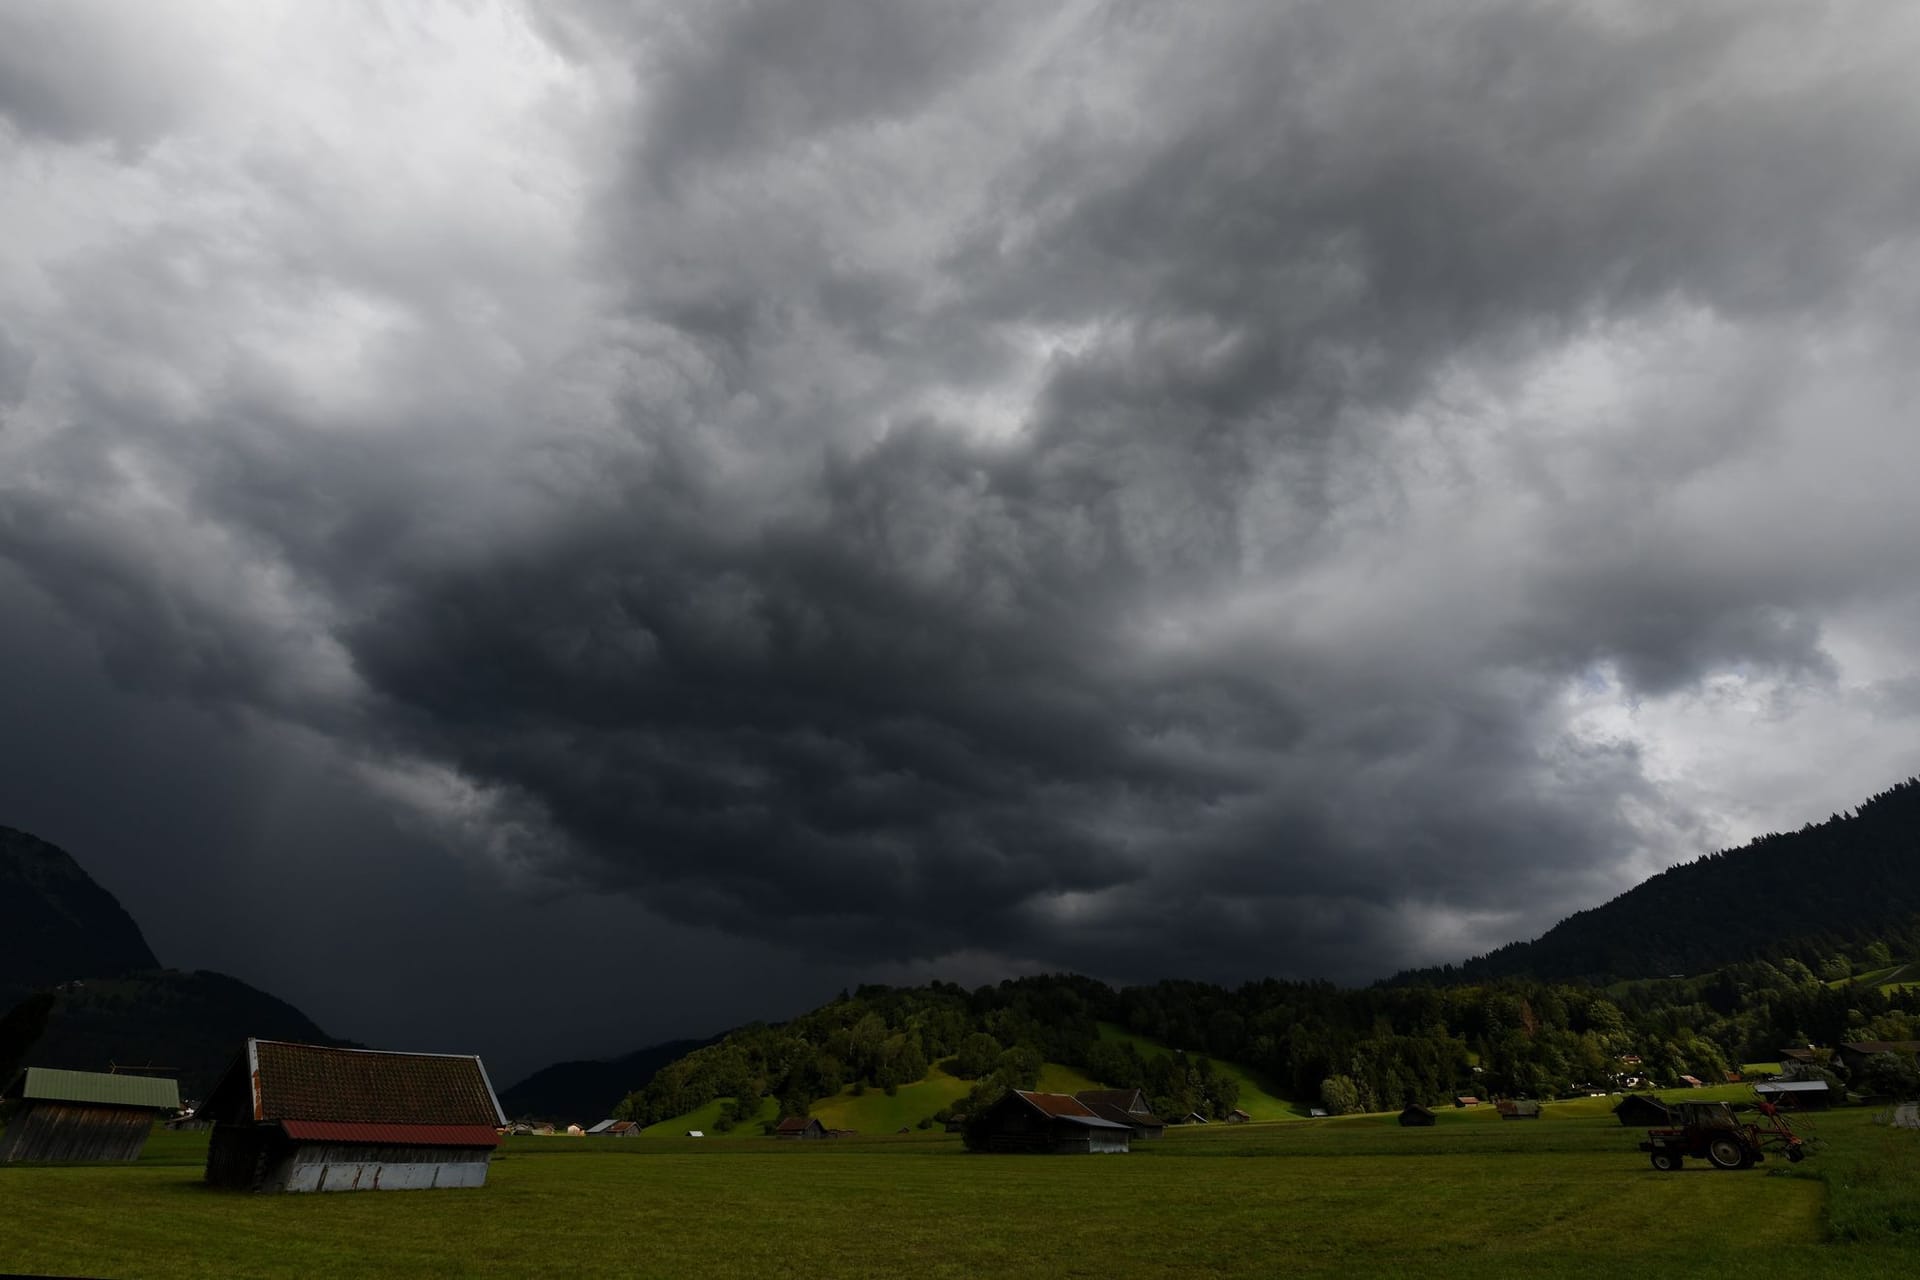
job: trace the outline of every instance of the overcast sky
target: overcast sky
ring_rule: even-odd
[[[0,820],[62,843],[125,901],[167,963],[225,970],[294,1001],[333,1032],[393,1048],[480,1048],[507,1079],[543,1062],[798,1012],[861,978],[978,980],[1059,967],[1111,978],[1376,977],[1526,937],[1676,861],[1824,817],[1920,769],[1920,432],[1920,11],[1901,3],[1185,3],[217,4],[0,1]]]

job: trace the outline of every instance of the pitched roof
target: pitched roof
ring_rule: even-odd
[[[202,1110],[217,1120],[308,1120],[384,1125],[498,1126],[507,1123],[478,1056],[386,1052],[252,1039],[210,1094]]]
[[[1150,1112],[1140,1089],[1108,1089],[1104,1090],[1082,1090],[1073,1095],[1078,1101],[1095,1108],[1106,1106],[1143,1115]]]
[[[1756,1092],[1761,1094],[1778,1093],[1804,1093],[1825,1092],[1830,1089],[1826,1080],[1810,1080],[1808,1081],[1782,1081],[1757,1083],[1753,1086]]]
[[[29,1066],[16,1078],[17,1096],[23,1099],[84,1103],[172,1111],[181,1108],[178,1086],[175,1080],[143,1076],[76,1071]]]
[[[1126,1128],[1130,1126],[1102,1118],[1085,1104],[1071,1095],[1020,1090],[1013,1090],[1013,1094],[1046,1116],[1091,1128]]]
[[[790,1116],[782,1119],[778,1122],[775,1128],[775,1133],[798,1132],[804,1132],[822,1123],[815,1118],[808,1116]]]

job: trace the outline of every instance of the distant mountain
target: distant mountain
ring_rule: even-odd
[[[28,833],[0,826],[0,1070],[25,1064],[105,1071],[112,1067],[151,1066],[179,1079],[184,1096],[199,1097],[248,1036],[338,1044],[295,1007],[226,974],[164,970],[130,914],[65,851]]]
[[[148,1067],[179,1080],[183,1096],[200,1099],[248,1037],[349,1045],[328,1035],[294,1006],[227,975],[204,971],[155,970],[113,978],[77,980],[55,988],[44,1031],[22,1057],[22,1064],[100,1071]]]
[[[1513,943],[1464,963],[1399,974],[1392,983],[1466,983],[1504,977],[1609,982],[1698,973],[1770,953],[1791,952],[1794,939],[1859,940],[1920,913],[1920,780],[1910,779],[1860,805],[1856,811],[1789,833],[1764,835],[1744,847],[1708,855],[1655,876],[1604,905],[1572,915],[1534,941]]]
[[[499,1094],[505,1114],[514,1119],[530,1117],[589,1125],[610,1115],[614,1106],[629,1094],[643,1088],[661,1067],[705,1046],[716,1043],[721,1036],[700,1040],[678,1040],[644,1048],[615,1059],[572,1061],[554,1064],[535,1072]]]
[[[25,832],[0,825],[0,1009],[8,1008],[37,988],[75,978],[114,975],[161,967],[136,923],[112,894],[100,886],[62,849]]]

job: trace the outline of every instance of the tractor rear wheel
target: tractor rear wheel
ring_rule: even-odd
[[[1651,1164],[1656,1170],[1665,1171],[1676,1171],[1682,1168],[1683,1158],[1678,1152],[1663,1148],[1656,1148],[1650,1155]]]
[[[1736,1138],[1724,1135],[1711,1138],[1707,1147],[1707,1155],[1710,1162],[1716,1167],[1722,1169],[1738,1169],[1748,1162],[1745,1146]]]

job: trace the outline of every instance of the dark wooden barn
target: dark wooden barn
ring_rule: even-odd
[[[1657,1099],[1647,1095],[1629,1094],[1612,1110],[1623,1127],[1661,1127],[1670,1124],[1670,1113],[1667,1107]]]
[[[1766,1082],[1753,1086],[1758,1098],[1785,1110],[1829,1110],[1833,1095],[1825,1080]]]
[[[1129,1151],[1131,1126],[1102,1118],[1083,1102],[1068,1094],[1011,1090],[970,1124],[966,1141],[974,1150],[1063,1154],[1123,1154]]]
[[[808,1116],[802,1117],[790,1116],[780,1120],[775,1127],[773,1136],[780,1139],[799,1140],[821,1140],[829,1136],[821,1120]]]
[[[21,1072],[7,1091],[7,1125],[0,1137],[0,1163],[23,1161],[49,1162],[132,1161],[140,1155],[155,1120],[180,1110],[178,1084],[171,1079],[30,1067]]]
[[[488,1159],[506,1122],[482,1063],[477,1057],[356,1050],[265,1040],[249,1040],[199,1110],[214,1121],[205,1179],[215,1186],[266,1191],[336,1191],[477,1187],[485,1184]]]
[[[1076,1093],[1074,1097],[1101,1118],[1129,1126],[1133,1139],[1144,1140],[1163,1138],[1166,1123],[1154,1114],[1140,1089],[1110,1089],[1106,1090],[1087,1090]]]
[[[1404,1127],[1428,1127],[1436,1124],[1436,1114],[1429,1108],[1417,1103],[1409,1103],[1399,1115],[1399,1124]]]

